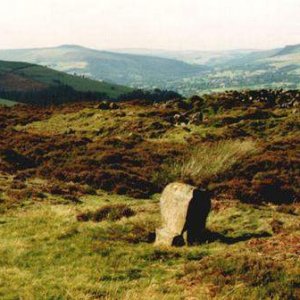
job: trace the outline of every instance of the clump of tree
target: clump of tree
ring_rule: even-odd
[[[37,105],[55,105],[79,101],[97,101],[107,99],[109,98],[106,93],[86,91],[88,92],[77,91],[68,85],[60,85],[58,86],[53,86],[40,90],[31,90],[27,91],[13,90],[0,89],[0,98],[13,100],[19,102]],[[178,100],[184,99],[181,95],[173,91],[156,89],[151,91],[147,91],[140,89],[121,95],[116,99],[111,99],[111,101],[145,100],[151,103],[156,102],[162,102],[175,99]]]
[[[72,102],[79,101],[93,101],[106,99],[107,95],[104,93],[86,91],[88,92],[77,91],[71,87],[67,85],[60,85],[58,86],[51,86],[45,89],[39,90],[22,91],[16,90],[11,91],[11,90],[0,89],[0,98],[8,99],[24,103],[38,105],[55,105]]]
[[[179,99],[183,99],[182,95],[174,91],[166,90],[155,89],[150,91],[148,90],[137,89],[125,94],[119,96],[118,100],[120,101],[124,101],[137,100],[137,99],[142,100],[146,100],[150,102],[162,102],[170,100]]]

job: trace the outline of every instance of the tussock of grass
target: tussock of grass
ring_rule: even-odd
[[[221,141],[205,146],[201,146],[201,145],[192,151],[190,157],[181,164],[178,165],[179,171],[182,179],[187,180],[191,180],[194,182],[200,182],[208,179],[224,172],[232,166],[246,155],[253,153],[256,149],[256,143],[250,140],[245,141],[235,140],[228,140],[226,141]]]
[[[3,99],[0,98],[0,107],[1,105],[6,106],[13,106],[17,104],[17,102],[9,100]]]
[[[162,181],[166,184],[169,181],[179,180],[199,185],[223,173],[232,167],[236,163],[244,157],[258,150],[255,142],[251,140],[226,140],[205,144],[201,144],[191,151],[188,157],[180,161],[168,163],[164,166],[159,174],[155,174],[154,181]]]

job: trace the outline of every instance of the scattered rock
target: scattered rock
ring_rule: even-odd
[[[96,109],[105,110],[111,109],[110,108],[110,104],[106,101],[102,101],[97,105],[95,107]]]
[[[109,109],[116,110],[114,109],[119,109],[120,108],[119,105],[114,102],[111,102],[109,105]]]
[[[183,124],[181,123],[187,124],[189,121],[187,117],[183,114],[175,114],[173,117],[174,122],[176,125]]]
[[[207,217],[211,208],[211,202],[209,192],[198,189],[197,188],[187,184],[174,182],[168,185],[163,192],[160,201],[160,205],[162,220],[162,227],[156,230],[156,239],[155,244],[158,245],[173,246],[181,246],[185,244],[193,244],[201,241],[201,235],[204,231]]]
[[[260,108],[273,108],[271,107],[283,108],[285,109],[294,107],[294,103],[300,102],[300,96],[298,90],[292,90],[286,91],[282,90],[272,90],[263,89],[259,90],[254,90],[232,91],[227,91],[223,93],[215,93],[213,98],[218,99],[213,103],[211,103],[214,109],[223,108],[228,109],[239,106],[248,107],[254,105]],[[210,101],[209,97],[206,101],[206,106]]]
[[[115,110],[120,108],[120,106],[116,103],[114,102],[102,101],[94,107],[97,109],[104,110]]]
[[[200,125],[203,121],[203,113],[201,112],[197,112],[193,114],[192,114],[189,119],[189,124],[198,125]]]

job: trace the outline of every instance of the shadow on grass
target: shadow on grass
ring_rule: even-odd
[[[249,240],[255,238],[264,238],[273,236],[271,234],[267,232],[255,233],[246,233],[239,236],[233,237],[226,236],[220,233],[211,231],[209,230],[204,230],[206,231],[200,235],[194,243],[187,243],[190,245],[198,245],[206,243],[220,242],[225,244],[230,245],[240,242]],[[171,245],[178,247],[184,246],[186,244],[182,235],[177,235],[179,236],[174,237],[173,244]],[[156,235],[153,231],[148,235],[148,239],[147,241],[148,243],[152,243],[155,241]]]
[[[272,236],[271,234],[267,232],[257,233],[246,233],[239,236],[233,237],[226,236],[220,233],[207,230],[201,237],[198,242],[201,243],[210,243],[218,241],[225,244],[230,245],[240,242],[249,240],[255,238],[264,238]]]

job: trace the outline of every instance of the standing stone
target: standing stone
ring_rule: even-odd
[[[187,184],[174,182],[168,185],[163,192],[160,201],[160,206],[162,221],[162,227],[156,230],[156,238],[155,245],[176,246],[181,246],[185,244],[193,244],[200,241],[204,231],[207,217],[211,208],[211,202],[209,193]]]

